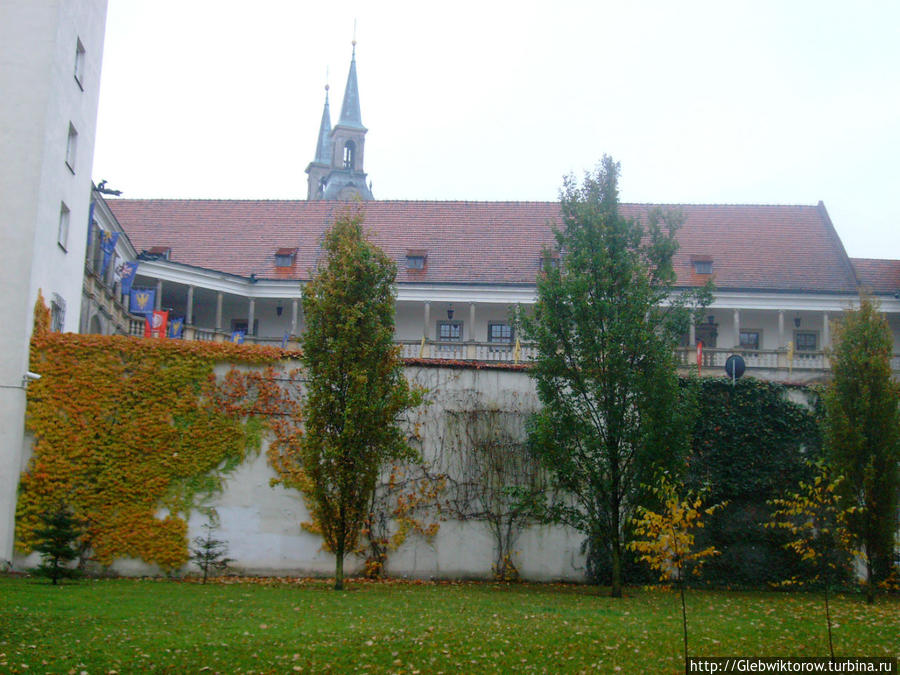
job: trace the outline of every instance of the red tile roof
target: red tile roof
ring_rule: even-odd
[[[851,261],[856,271],[857,277],[861,286],[876,294],[893,294],[900,291],[900,260],[868,259],[853,258]]]
[[[542,247],[553,245],[552,222],[560,216],[557,202],[372,201],[364,204],[366,226],[375,242],[398,262],[398,282],[532,284],[539,269]],[[324,232],[345,203],[316,201],[129,200],[116,198],[107,202],[138,251],[157,246],[171,247],[171,261],[247,277],[254,272],[258,278],[308,279],[319,258]],[[702,285],[707,275],[695,275],[690,260],[712,258],[714,281],[719,289],[739,289],[855,293],[855,273],[823,206],[665,205],[682,211],[686,221],[678,235],[681,247],[675,261],[680,285]],[[427,274],[407,271],[404,257],[410,249],[428,250]],[[297,248],[297,258],[293,267],[276,269],[272,252],[281,248]],[[621,210],[626,216],[644,217],[652,205],[623,204]]]

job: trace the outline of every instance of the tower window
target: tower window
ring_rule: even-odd
[[[66,150],[65,162],[70,171],[74,174],[75,172],[75,167],[78,132],[70,122],[68,132]]]
[[[74,78],[79,87],[83,90],[84,86],[85,49],[80,39],[77,38],[74,70]]]
[[[353,169],[355,156],[355,144],[351,141],[347,141],[344,147],[343,160],[343,167],[346,169]]]
[[[69,230],[70,216],[70,211],[65,203],[61,203],[58,230],[58,244],[65,252],[67,249],[67,243]]]

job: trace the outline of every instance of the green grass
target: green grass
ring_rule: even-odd
[[[592,587],[557,585],[350,583],[350,591],[335,593],[324,582],[200,584],[157,580],[86,580],[57,587],[31,578],[0,577],[0,672],[56,673],[215,672],[229,673],[350,672],[444,673],[459,672],[572,672],[683,673],[678,595],[658,590],[628,589],[625,599],[611,599]],[[691,655],[826,656],[827,649],[823,599],[817,594],[690,591],[688,597]],[[833,603],[836,653],[849,656],[897,656],[900,649],[900,598],[881,598],[873,608],[856,596],[839,596]]]

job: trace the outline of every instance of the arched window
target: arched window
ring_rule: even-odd
[[[355,144],[351,141],[347,141],[344,147],[343,162],[343,167],[346,169],[353,169],[354,163],[355,148]]]

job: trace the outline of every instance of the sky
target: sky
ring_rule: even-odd
[[[355,35],[362,119],[366,127],[365,164],[376,199],[549,201],[557,199],[565,175],[583,176],[607,153],[621,164],[620,195],[622,202],[773,204],[824,204],[851,257],[900,258],[900,2],[778,0],[531,2],[380,2],[257,0],[109,0],[93,176],[133,198],[306,199],[306,167],[313,158],[327,82],[333,123],[337,123]]]

